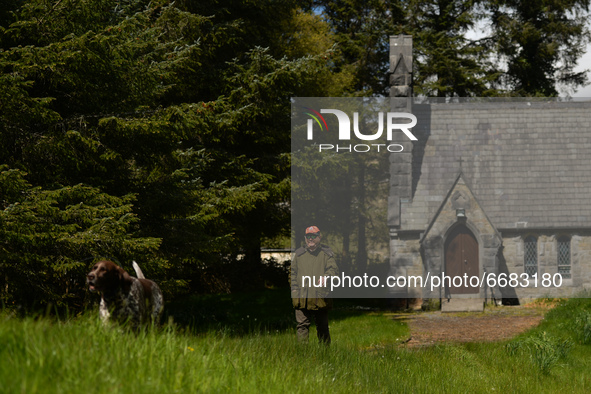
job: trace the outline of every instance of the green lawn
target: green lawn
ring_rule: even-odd
[[[104,328],[98,323],[96,310],[79,317],[59,320],[44,318],[16,319],[6,312],[0,315],[0,393],[104,393],[235,392],[478,392],[589,392],[591,388],[591,300],[581,299],[571,300],[550,311],[539,327],[507,343],[442,345],[421,349],[406,349],[399,343],[409,337],[408,326],[379,312],[355,308],[355,302],[338,302],[331,316],[332,345],[328,348],[313,341],[305,347],[296,343],[293,317],[288,293],[275,290],[250,295],[197,297],[167,306],[176,323],[161,329],[135,334],[119,328]]]

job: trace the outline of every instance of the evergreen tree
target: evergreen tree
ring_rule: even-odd
[[[159,239],[132,236],[138,223],[137,216],[132,212],[134,199],[133,195],[117,197],[100,192],[97,188],[83,185],[68,186],[52,190],[33,187],[26,181],[26,176],[22,171],[0,166],[0,190],[2,197],[0,213],[0,300],[7,306],[37,307],[47,305],[82,307],[84,300],[85,276],[92,261],[98,257],[107,257],[116,261],[130,261],[140,255],[146,269],[156,270],[163,262],[156,253],[160,243]],[[163,287],[167,288],[171,282],[163,281]]]
[[[386,95],[389,89],[388,81],[386,75],[389,65],[389,35],[399,34],[404,24],[406,12],[401,1],[367,0],[342,0],[332,1],[318,0],[313,2],[313,8],[321,11],[334,32],[336,44],[335,55],[333,59],[335,71],[351,76],[351,84],[346,91],[348,95],[361,96]]]
[[[490,60],[490,52],[487,46],[487,40],[471,40],[466,37],[467,32],[474,27],[484,17],[474,0],[419,0],[410,2],[408,9],[408,22],[404,29],[407,34],[412,34],[415,57],[414,82],[414,94],[418,96],[422,95],[430,97],[448,97],[452,96],[463,97],[477,96],[481,97],[499,94],[496,89],[500,71]]]
[[[48,2],[44,0],[28,0],[15,14],[15,22],[3,30],[0,63],[3,72],[0,78],[0,162],[10,171],[18,171],[28,183],[20,189],[29,197],[21,201],[15,193],[3,203],[7,206],[34,204],[0,224],[7,235],[30,219],[41,224],[31,229],[45,239],[67,239],[87,229],[100,218],[127,218],[112,236],[144,247],[111,247],[105,242],[94,243],[93,237],[79,237],[80,249],[50,250],[31,237],[19,241],[21,247],[36,250],[25,258],[12,252],[0,269],[0,277],[11,265],[25,273],[67,260],[60,272],[82,279],[93,258],[110,255],[127,265],[130,259],[149,259],[150,277],[161,282],[168,295],[191,289],[191,281],[197,282],[203,265],[220,263],[247,250],[250,259],[259,261],[260,238],[288,232],[289,168],[289,97],[293,95],[316,95],[323,85],[316,82],[331,75],[326,55],[283,58],[275,56],[288,41],[287,37],[265,36],[272,31],[257,24],[262,14],[255,12],[252,20],[234,14],[202,15],[181,3],[98,0]],[[80,201],[93,207],[79,227],[71,226],[66,214]],[[38,300],[51,285],[57,291],[46,299],[63,300],[59,277],[47,276],[48,285],[33,296]],[[12,292],[3,296],[15,302],[22,302],[24,282],[16,282]],[[278,14],[288,20],[274,20],[271,25],[286,25],[299,14],[290,11]],[[42,198],[48,207],[44,212],[35,212],[34,205]],[[85,288],[78,283],[72,290],[80,300]],[[75,187],[75,198],[62,196]],[[257,43],[270,44],[270,49],[260,48]],[[46,222],[58,223],[59,227],[42,224]]]
[[[494,0],[487,3],[493,28],[492,40],[495,44],[494,48],[499,60],[508,64],[503,79],[505,89],[518,96],[557,96],[561,85],[573,90],[587,84],[587,71],[574,72],[577,62],[584,53],[590,37],[588,24],[590,0],[576,0],[558,1],[536,0],[531,1],[519,0]]]
[[[452,97],[514,95],[535,95],[556,96],[561,85],[573,90],[587,83],[586,71],[574,72],[576,64],[583,54],[589,41],[589,0],[548,1],[502,0],[415,0],[408,1],[364,0],[346,0],[332,1],[316,0],[311,7],[321,12],[331,26],[337,38],[337,55],[334,59],[336,69],[345,70],[355,77],[349,95],[386,95],[388,86],[385,76],[388,69],[388,36],[403,34],[413,35],[414,58],[414,95]],[[468,38],[468,32],[481,27],[491,28],[486,35],[477,39]]]

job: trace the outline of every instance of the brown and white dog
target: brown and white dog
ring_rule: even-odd
[[[141,324],[150,323],[158,323],[163,309],[163,294],[156,283],[145,278],[140,268],[134,260],[133,266],[138,278],[132,277],[124,270],[113,262],[106,260],[102,260],[95,264],[87,276],[87,284],[92,292],[99,292],[101,296],[99,311],[100,316],[104,323],[111,320],[121,322],[129,322],[134,328],[138,328]]]

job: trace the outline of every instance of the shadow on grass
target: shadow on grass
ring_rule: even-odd
[[[277,333],[295,330],[295,318],[290,296],[290,288],[270,289],[255,292],[228,294],[191,296],[168,303],[165,309],[164,321],[173,321],[179,328],[195,333],[203,333],[214,330],[232,336],[240,336],[261,333]],[[334,299],[334,306],[329,315],[331,321],[342,320],[371,312],[388,310],[387,300],[365,299]]]

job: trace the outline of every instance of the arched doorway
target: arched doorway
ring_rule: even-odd
[[[478,294],[480,290],[478,286],[470,286],[470,278],[474,276],[480,278],[479,261],[479,250],[478,243],[473,233],[464,225],[458,225],[450,233],[445,243],[445,276],[452,279],[451,287],[448,278],[444,280],[446,288],[450,295],[469,294]],[[454,277],[462,277],[461,286],[459,278],[453,282]],[[472,282],[476,285],[476,279]]]

